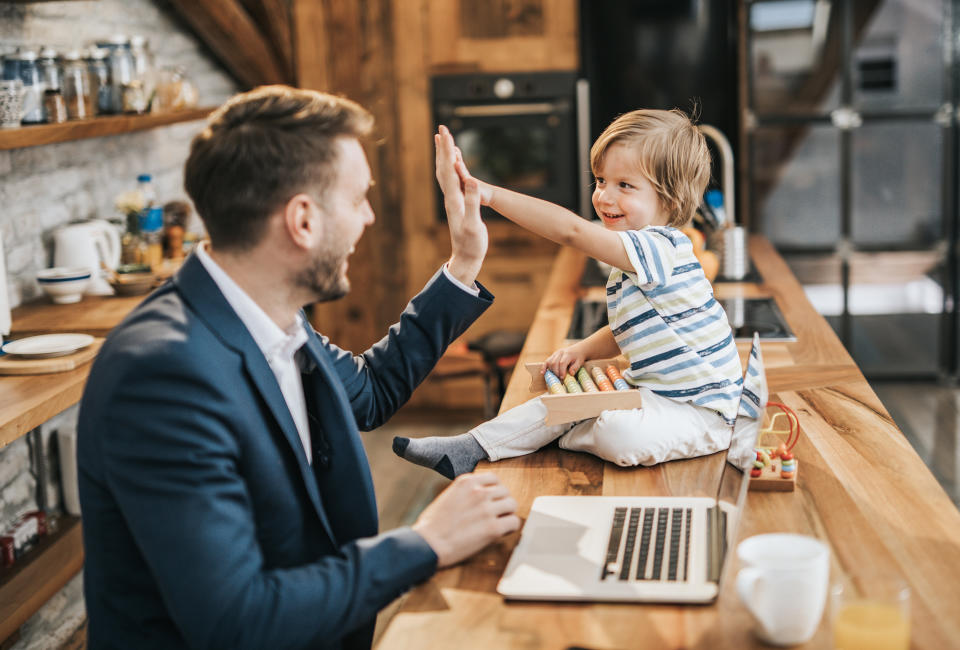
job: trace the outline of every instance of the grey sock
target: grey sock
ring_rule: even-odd
[[[393,441],[393,451],[399,456],[411,462],[435,470],[451,480],[461,474],[472,472],[479,461],[489,457],[471,433],[465,433],[460,435],[445,437],[441,436],[413,439],[402,437],[395,437]]]

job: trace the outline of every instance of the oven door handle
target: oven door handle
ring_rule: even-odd
[[[534,103],[494,104],[457,106],[452,109],[453,115],[457,117],[480,117],[501,116],[536,115],[560,113],[569,111],[569,105],[563,103],[541,102]]]

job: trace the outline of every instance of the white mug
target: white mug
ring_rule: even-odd
[[[736,584],[739,597],[757,621],[756,633],[763,641],[775,645],[793,645],[806,642],[814,635],[822,618],[828,587],[830,555],[828,546],[812,537],[794,534],[765,534],[751,537],[738,544],[737,553],[743,567],[738,574]]]

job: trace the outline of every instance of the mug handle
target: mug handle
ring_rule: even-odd
[[[756,605],[757,599],[756,591],[760,581],[764,576],[764,572],[756,567],[745,567],[739,571],[736,580],[736,587],[739,598],[744,604],[756,620],[766,629],[765,617],[758,610]]]

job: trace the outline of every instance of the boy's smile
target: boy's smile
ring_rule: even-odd
[[[596,170],[596,183],[592,198],[594,209],[606,228],[619,231],[630,230],[638,230],[651,225],[667,225],[669,220],[668,216],[661,206],[656,190],[650,182],[641,172],[635,156],[627,144],[617,143],[610,147],[605,156],[601,168]]]

